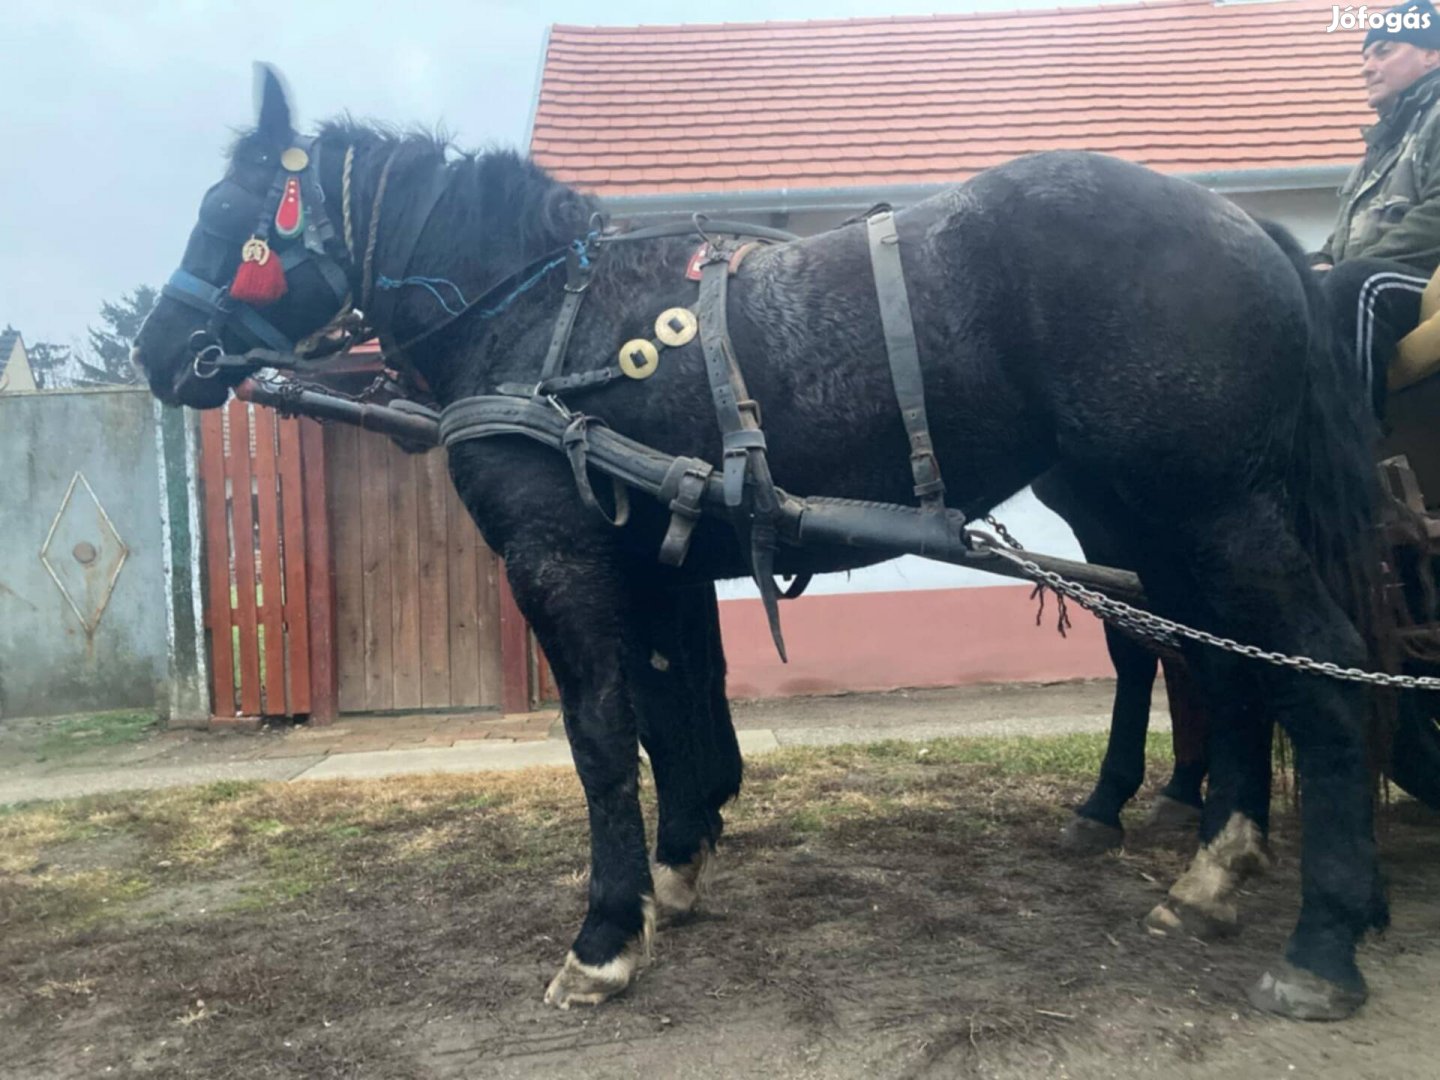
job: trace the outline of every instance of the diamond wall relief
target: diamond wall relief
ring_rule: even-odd
[[[86,478],[77,470],[63,497],[38,556],[88,636],[93,635],[106,609],[129,550]]]

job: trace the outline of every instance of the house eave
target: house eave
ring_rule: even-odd
[[[609,196],[601,199],[602,205],[613,216],[629,219],[655,218],[698,212],[734,215],[860,211],[881,202],[899,206],[911,204],[951,186],[944,183],[922,183],[914,184],[841,186],[809,188],[774,188],[737,191],[693,191]],[[1281,191],[1334,190],[1345,180],[1350,167],[1342,164],[1298,167],[1210,171],[1172,174],[1226,195]]]

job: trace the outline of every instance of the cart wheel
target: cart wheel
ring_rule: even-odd
[[[1434,809],[1440,809],[1440,719],[1429,711],[1436,704],[1422,691],[1401,696],[1398,722],[1392,745],[1390,777],[1402,790]]]

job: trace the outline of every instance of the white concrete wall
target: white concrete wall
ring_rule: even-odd
[[[1332,190],[1307,190],[1303,191],[1283,191],[1230,195],[1231,200],[1254,216],[1275,221],[1289,228],[1309,251],[1317,250],[1329,235],[1339,206],[1338,194]]]
[[[807,591],[814,594],[935,589],[1013,585],[1013,580],[910,556],[846,574],[820,575]],[[1233,200],[1253,215],[1276,221],[1292,230],[1309,251],[1318,248],[1328,234],[1339,203],[1334,191],[1305,191],[1267,192],[1232,196]],[[1028,487],[996,510],[994,515],[1028,548],[1063,557],[1081,558],[1080,547],[1066,524],[1037,501]],[[804,236],[830,228],[849,217],[850,213],[795,214],[781,226]],[[719,584],[719,596],[725,599],[759,596],[749,581],[732,581]]]
[[[94,710],[153,707],[168,676],[166,575],[153,399],[143,387],[108,388],[0,395],[0,514],[0,717],[54,715]]]

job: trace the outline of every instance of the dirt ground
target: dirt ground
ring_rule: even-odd
[[[1137,925],[1190,853],[1184,836],[1135,837],[1126,853],[1083,861],[1057,853],[1056,834],[1099,752],[1098,736],[1044,740],[963,740],[785,751],[752,764],[702,915],[657,935],[654,962],[628,994],[596,1010],[551,1011],[539,999],[584,910],[585,831],[578,786],[565,771],[298,784],[234,784],[34,806],[0,814],[0,1076],[28,1080],[81,1077],[633,1077],[1227,1077],[1436,1077],[1440,1048],[1434,993],[1440,977],[1440,817],[1400,801],[1385,812],[1383,845],[1395,926],[1362,950],[1373,998],[1353,1021],[1314,1027],[1264,1017],[1244,1005],[1243,988],[1280,948],[1299,904],[1294,818],[1281,811],[1272,834],[1280,865],[1243,898],[1244,933],[1222,944],[1151,938]]]

